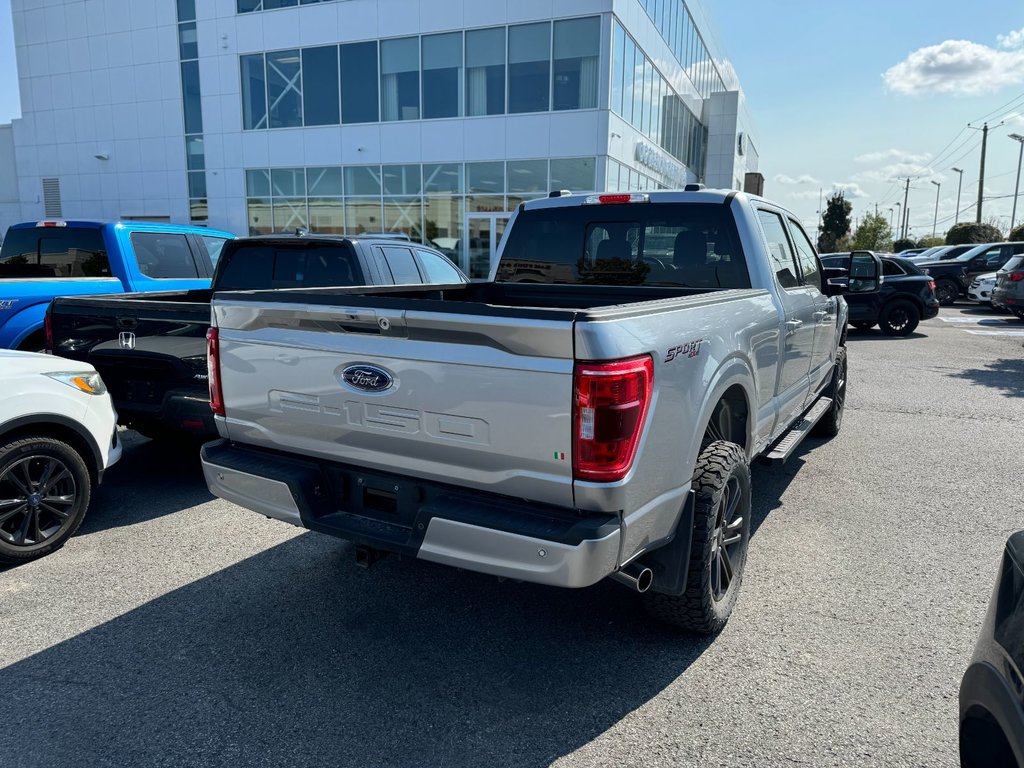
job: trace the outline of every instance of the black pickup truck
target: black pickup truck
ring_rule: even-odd
[[[47,348],[57,355],[88,362],[100,372],[114,399],[120,422],[151,438],[174,436],[216,437],[216,431],[209,404],[206,339],[211,317],[210,305],[215,292],[372,285],[445,284],[469,282],[465,275],[441,253],[425,246],[388,237],[307,235],[301,234],[244,238],[228,242],[220,257],[210,289],[136,294],[56,298],[47,313]]]

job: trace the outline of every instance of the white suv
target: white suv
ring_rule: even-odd
[[[100,482],[104,471],[121,457],[114,406],[98,373],[87,364],[48,355],[0,349],[0,563],[19,563],[45,555],[61,547],[76,531],[86,514],[92,487]]]

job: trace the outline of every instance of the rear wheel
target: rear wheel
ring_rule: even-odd
[[[948,280],[939,280],[936,285],[935,290],[936,297],[942,306],[948,306],[953,305],[959,296],[960,290],[959,286],[955,282]]]
[[[744,450],[735,443],[718,440],[707,445],[698,458],[693,484],[695,492],[693,536],[689,556],[686,589],[682,595],[668,595],[649,591],[642,594],[645,607],[652,616],[671,625],[700,634],[710,634],[720,631],[726,623],[736,603],[746,559],[750,528],[751,507],[750,474]]]
[[[884,334],[891,336],[906,336],[914,332],[920,321],[920,312],[914,304],[905,300],[896,300],[885,306],[880,317],[879,325]]]
[[[832,403],[829,411],[814,425],[813,434],[826,437],[834,437],[839,433],[844,412],[847,388],[847,348],[840,345],[837,349],[835,362],[831,381],[825,395],[831,399]]]
[[[20,563],[45,555],[61,547],[75,533],[86,513],[91,493],[90,474],[82,457],[70,446],[58,440],[41,436],[18,439],[0,446],[0,562]]]
[[[1019,319],[1024,321],[1024,308],[1014,308],[1010,311]]]

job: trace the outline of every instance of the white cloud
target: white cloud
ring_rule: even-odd
[[[1024,126],[1024,114],[1020,113],[1012,113],[1003,119],[1007,127]]]
[[[1012,31],[1005,35],[997,35],[997,41],[999,46],[1005,49],[1017,49],[1024,48],[1024,28]]]
[[[803,174],[795,178],[784,174],[778,174],[774,177],[774,181],[781,184],[788,185],[819,184],[820,182],[809,174]]]
[[[819,195],[819,190],[805,190],[803,191],[798,191],[787,193],[789,198],[797,200],[802,200],[817,199]]]
[[[842,192],[846,198],[864,198],[869,196],[857,183],[851,182],[842,183],[834,182],[832,188],[833,193],[838,192]]]
[[[970,95],[996,91],[1004,87],[1024,82],[1024,48],[1009,50],[998,50],[985,45],[964,40],[948,40],[936,45],[924,47],[909,54],[906,59],[887,70],[883,76],[889,91],[902,94],[944,93]],[[1003,40],[1017,39],[1017,31],[1000,38],[1001,45]]]
[[[901,163],[912,163],[919,164],[928,162],[932,157],[930,153],[917,154],[899,149],[889,149],[887,150],[879,151],[863,154],[854,158],[854,162],[867,164],[871,164],[886,161],[893,161]]]
[[[859,172],[851,177],[853,181],[862,183],[871,182],[889,182],[909,176],[930,176],[934,173],[929,166],[912,163],[895,163],[876,169]]]

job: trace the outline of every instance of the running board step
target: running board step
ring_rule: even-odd
[[[804,415],[797,423],[781,436],[767,453],[762,456],[763,461],[773,464],[780,464],[789,459],[812,429],[817,422],[829,411],[832,405],[832,399],[827,397],[821,397]]]

